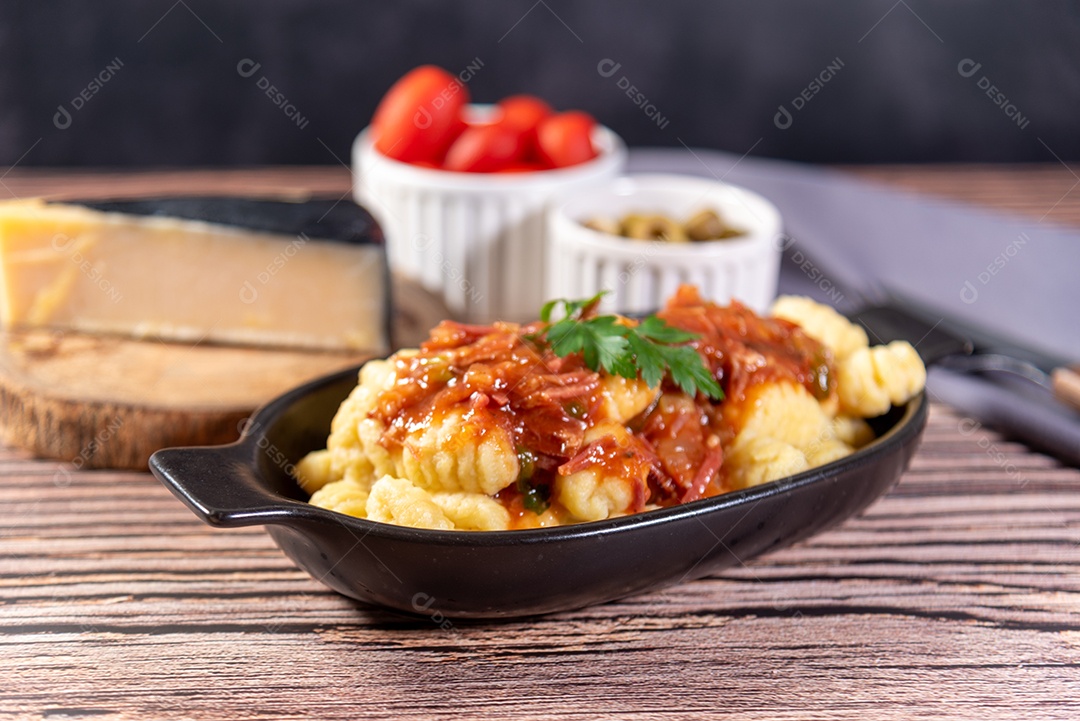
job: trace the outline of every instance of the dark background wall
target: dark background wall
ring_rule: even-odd
[[[881,0],[792,1],[618,0],[493,0],[393,2],[289,0],[42,0],[0,4],[0,165],[216,165],[337,162],[392,81],[418,63],[436,63],[454,72],[483,63],[468,84],[474,100],[489,101],[514,92],[536,92],[558,107],[587,109],[635,145],[706,146],[741,153],[823,162],[959,161],[1047,161],[1080,158],[1080,7],[1068,2]],[[619,87],[630,83],[647,99],[653,119]],[[271,84],[286,98],[292,118],[258,87]],[[236,69],[245,58],[260,66],[249,78]],[[597,70],[605,58],[621,66],[608,78]],[[780,105],[792,114],[789,128],[777,127]],[[829,74],[815,95],[810,85]],[[810,101],[793,102],[807,88]]]

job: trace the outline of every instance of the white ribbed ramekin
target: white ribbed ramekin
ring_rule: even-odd
[[[733,185],[692,176],[645,174],[622,177],[555,202],[549,213],[545,296],[575,299],[589,297],[602,290],[610,291],[600,306],[606,312],[642,313],[660,309],[681,283],[695,284],[704,297],[722,303],[737,299],[760,313],[766,310],[776,294],[782,248],[782,220],[776,206],[758,194]],[[681,222],[701,209],[715,209],[726,223],[745,232],[743,236],[721,240],[687,243],[633,240],[586,228],[581,222],[600,217],[616,220],[630,213],[663,214]]]
[[[626,145],[608,128],[598,127],[593,140],[601,154],[591,161],[568,168],[526,173],[488,174],[451,172],[411,165],[390,159],[375,150],[366,128],[353,144],[354,198],[376,216],[386,233],[391,268],[417,279],[424,287],[441,297],[456,318],[481,323],[497,320],[527,321],[535,319],[544,300],[545,238],[546,213],[551,198],[618,177],[626,162]]]

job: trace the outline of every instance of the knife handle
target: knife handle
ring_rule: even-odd
[[[1056,398],[1080,412],[1080,372],[1073,368],[1065,367],[1060,367],[1053,370],[1051,374],[1051,386]]]
[[[959,372],[939,366],[928,368],[927,389],[932,398],[946,403],[983,425],[995,427],[1006,434],[1052,455],[1067,464],[1080,468],[1080,422],[1075,413],[1044,391],[1017,384],[1009,386],[994,382],[978,375]],[[973,426],[961,423],[959,429],[967,436]],[[994,446],[982,446],[988,454],[996,453]]]

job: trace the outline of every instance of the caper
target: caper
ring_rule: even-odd
[[[692,216],[685,225],[687,235],[694,241],[704,241],[722,238],[727,229],[723,221],[715,211],[708,209],[703,209]]]
[[[666,216],[660,215],[632,215],[624,219],[623,228],[625,235],[630,238],[642,240],[663,240],[669,242],[679,243],[688,242],[687,234],[680,223]]]
[[[620,220],[620,229],[618,234],[624,237],[632,238],[636,237],[632,233],[635,229],[643,226],[648,223],[649,215],[637,213],[630,213],[623,216]]]
[[[695,242],[717,240],[744,235],[744,231],[727,226],[716,211],[709,209],[703,209],[694,214],[687,222],[681,223],[668,216],[659,214],[630,213],[617,220],[607,217],[594,217],[582,222],[583,226],[598,232],[639,240],[660,240],[675,243]]]

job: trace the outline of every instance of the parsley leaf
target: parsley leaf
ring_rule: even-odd
[[[577,352],[582,352],[587,366],[594,369],[603,368],[611,372],[619,372],[616,368],[632,374],[626,377],[636,377],[636,369],[626,370],[624,360],[628,346],[626,338],[612,328],[615,320],[613,315],[584,321],[579,321],[565,318],[554,324],[547,330],[547,337],[554,352],[561,357]]]
[[[661,382],[668,367],[668,360],[664,355],[661,347],[654,344],[636,333],[628,338],[631,350],[633,353],[642,378],[650,388],[654,388]]]
[[[653,314],[643,319],[636,329],[638,334],[648,339],[662,343],[684,343],[697,338],[695,334],[670,326],[662,319]]]
[[[723,400],[723,391],[696,351],[689,346],[681,345],[697,338],[695,334],[670,326],[661,318],[651,315],[632,327],[613,315],[591,316],[603,296],[602,292],[592,298],[575,301],[558,299],[546,303],[540,313],[541,320],[548,325],[544,332],[537,334],[537,340],[546,339],[555,354],[561,357],[580,352],[587,366],[594,371],[603,371],[630,379],[640,376],[651,389],[657,387],[667,372],[678,387],[691,396],[700,392],[716,400]],[[561,304],[564,318],[552,323],[551,317]]]
[[[545,323],[550,322],[552,313],[557,306],[562,304],[564,308],[564,314],[567,319],[579,318],[585,314],[587,310],[596,306],[600,301],[607,291],[603,291],[588,299],[573,301],[562,299],[558,299],[552,300],[545,304],[541,310],[540,315],[540,319]]]
[[[687,393],[692,396],[701,391],[710,397],[718,400],[723,398],[723,392],[716,380],[702,362],[700,357],[694,349],[686,346],[664,346],[663,350],[674,382]]]

